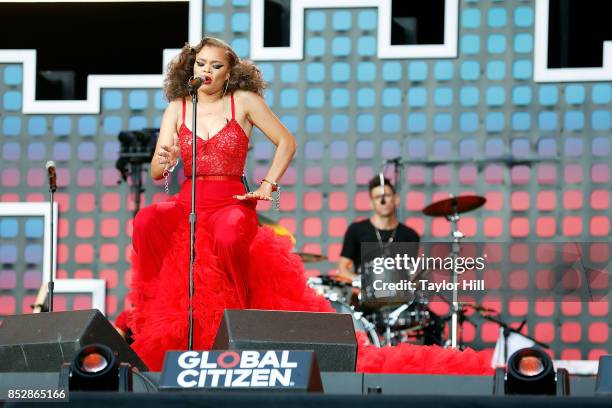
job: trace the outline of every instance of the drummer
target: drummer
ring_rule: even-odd
[[[416,231],[400,222],[397,218],[397,210],[400,204],[400,198],[390,180],[384,178],[382,184],[378,176],[368,182],[369,193],[372,215],[367,219],[355,222],[350,225],[345,234],[342,249],[338,263],[338,276],[352,280],[358,276],[362,260],[361,251],[361,242],[367,242],[378,243],[382,248],[393,242],[419,242],[419,236]]]

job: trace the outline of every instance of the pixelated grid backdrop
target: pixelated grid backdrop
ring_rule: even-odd
[[[451,234],[447,220],[424,217],[420,211],[431,202],[448,197],[449,193],[483,195],[487,205],[462,217],[459,228],[474,242],[579,241],[610,241],[610,180],[612,88],[611,82],[536,83],[533,79],[535,0],[509,1],[459,1],[458,58],[424,59],[378,59],[377,54],[377,8],[306,9],[304,21],[304,59],[296,61],[266,61],[258,63],[270,85],[265,99],[298,141],[298,153],[281,182],[284,189],[279,213],[261,202],[257,210],[277,220],[297,237],[296,250],[327,254],[330,262],[307,265],[309,275],[334,273],[344,232],[352,221],[370,214],[366,182],[378,171],[381,161],[400,155],[408,161],[402,203],[405,222],[419,232],[425,241],[443,240]],[[47,201],[45,162],[52,159],[58,164],[58,278],[103,278],[107,284],[106,309],[111,320],[122,310],[130,279],[129,258],[134,198],[115,167],[119,151],[118,132],[158,126],[166,103],[160,89],[102,89],[100,114],[22,114],[24,70],[21,64],[0,63],[0,140],[2,147],[0,166],[1,202]],[[551,344],[556,358],[594,358],[611,351],[609,297],[593,302],[566,301],[551,303],[521,299],[521,287],[511,285],[513,274],[503,277],[516,291],[511,299],[484,300],[484,305],[499,310],[503,319],[516,325],[528,318],[525,332]],[[5,217],[0,220],[0,314],[28,313],[41,283],[42,221],[34,217]],[[228,40],[242,57],[249,57],[250,4],[248,0],[205,0],[203,23],[205,33]],[[274,152],[273,145],[261,133],[253,132],[247,170],[252,183],[263,178]],[[466,325],[465,340],[473,347],[493,347],[498,331],[490,324]],[[166,199],[162,183],[152,182],[144,171],[143,206]],[[90,301],[85,295],[57,295],[57,310],[89,307]],[[180,170],[169,187],[175,192],[183,176]]]

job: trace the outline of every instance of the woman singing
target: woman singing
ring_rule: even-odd
[[[133,308],[127,322],[133,333],[133,348],[152,370],[160,370],[165,352],[170,349],[186,349],[188,334],[190,237],[191,183],[196,182],[196,211],[197,217],[194,271],[194,349],[210,349],[224,310],[240,308],[310,311],[332,311],[327,301],[315,294],[306,284],[303,265],[297,256],[290,253],[291,245],[288,239],[276,237],[270,229],[257,227],[256,200],[271,200],[280,179],[289,165],[296,149],[294,138],[261,98],[265,82],[255,64],[240,59],[228,44],[215,38],[205,37],[194,47],[186,45],[169,67],[164,84],[165,93],[170,103],[164,112],[154,157],[151,163],[151,174],[154,179],[166,178],[181,157],[186,178],[178,194],[166,202],[154,204],[141,210],[134,221],[133,242],[133,274],[130,298]],[[255,192],[247,193],[241,179],[244,169],[250,135],[255,125],[277,146],[270,169]],[[191,77],[202,78],[203,82],[198,90],[196,175],[191,175],[192,107],[188,84]]]

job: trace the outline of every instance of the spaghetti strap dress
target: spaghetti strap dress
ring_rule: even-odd
[[[192,177],[192,133],[185,123],[185,100],[183,100],[182,121],[178,135],[181,156],[186,177],[177,195],[164,202],[153,204],[140,210],[134,220],[131,291],[129,297],[132,308],[126,319],[134,340],[132,347],[151,370],[160,370],[166,350],[187,349],[188,330],[189,286],[191,183],[196,182],[196,226],[194,276],[194,350],[210,349],[225,309],[253,309],[328,312],[334,311],[326,300],[317,294],[307,285],[304,267],[299,256],[292,253],[292,242],[286,237],[277,236],[270,228],[258,226],[255,201],[241,201],[232,196],[245,194],[245,188],[241,180],[248,150],[248,137],[235,118],[234,94],[230,96],[231,118],[219,132],[208,139],[197,138],[196,177]]]

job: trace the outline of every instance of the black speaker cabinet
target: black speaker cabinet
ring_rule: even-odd
[[[94,343],[103,344],[111,348],[120,362],[126,362],[136,367],[141,371],[148,371],[147,367],[103,315],[97,309],[90,310],[29,314],[0,317],[0,372],[48,372],[59,371],[62,363],[70,362],[74,354],[83,346]]]
[[[356,366],[357,346],[355,333],[352,318],[349,314],[250,310],[225,310],[224,316],[217,333],[213,348],[219,350],[312,350],[316,352],[321,371],[355,371]]]

